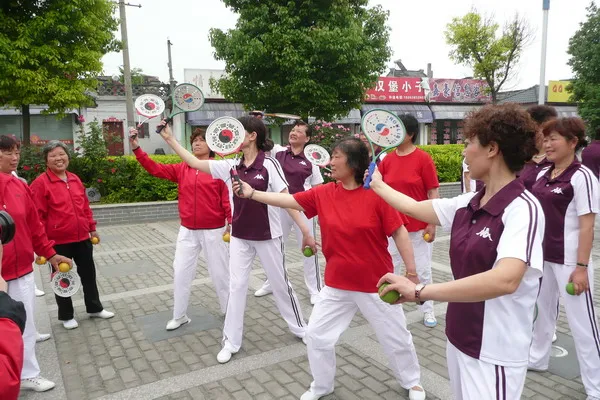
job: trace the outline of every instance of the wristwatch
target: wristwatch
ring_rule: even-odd
[[[421,301],[420,296],[421,291],[425,288],[426,285],[420,283],[415,286],[415,298],[417,302],[419,305],[423,305],[424,303],[425,302]]]

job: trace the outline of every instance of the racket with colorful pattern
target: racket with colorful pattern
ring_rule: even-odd
[[[244,141],[245,135],[245,129],[241,122],[232,117],[221,117],[214,120],[209,126],[206,131],[206,142],[210,150],[224,158],[229,165],[229,161],[225,156],[232,154],[238,153]],[[236,166],[230,164],[232,178],[237,182],[241,184],[241,180],[237,172]],[[242,188],[240,187],[239,193],[242,194]]]
[[[394,148],[402,143],[406,135],[406,130],[401,120],[394,114],[386,110],[379,109],[375,109],[369,111],[363,115],[361,122],[361,127],[363,132],[369,143],[371,149],[372,159],[368,169],[368,174],[363,187],[369,190],[372,174],[376,166],[376,161],[379,156],[390,149]],[[377,154],[375,154],[375,144],[383,149]]]
[[[304,147],[304,155],[308,161],[315,165],[320,166],[318,167],[331,171],[327,166],[330,161],[330,156],[326,149],[321,146],[314,144],[309,144]]]
[[[196,86],[188,83],[184,83],[175,87],[172,94],[173,109],[170,115],[166,120],[167,124],[171,122],[174,116],[183,113],[196,111],[204,105],[205,98],[201,90]],[[156,128],[156,133],[160,133],[165,125],[162,125]]]

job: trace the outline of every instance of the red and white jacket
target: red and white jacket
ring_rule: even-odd
[[[138,161],[147,172],[156,177],[169,180],[178,184],[178,203],[181,225],[189,229],[216,229],[224,226],[226,221],[231,225],[231,210],[228,187],[221,179],[213,179],[211,175],[192,168],[185,163],[171,164],[163,164],[153,161],[139,146],[134,152]]]
[[[35,179],[30,185],[40,218],[48,236],[58,244],[63,244],[83,241],[90,238],[90,232],[96,231],[96,225],[83,184],[77,175],[67,172],[67,181],[62,180],[49,170],[47,170]]]
[[[0,173],[0,204],[4,210],[8,212],[15,222],[16,230],[14,239],[9,243],[3,245],[2,268],[2,277],[7,281],[19,278],[32,272],[32,264],[34,260],[34,252],[49,259],[57,253],[53,250],[54,241],[49,240],[37,212],[30,189],[18,178],[10,174]]]

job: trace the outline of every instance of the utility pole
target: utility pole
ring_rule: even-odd
[[[120,21],[121,29],[121,34],[123,50],[123,67],[124,81],[126,96],[126,104],[127,124],[129,128],[134,127],[135,128],[133,95],[132,91],[131,72],[128,43],[127,27],[125,6],[132,6],[141,8],[141,5],[135,5],[123,2],[125,0],[119,0]]]
[[[175,85],[175,81],[173,75],[172,60],[171,53],[171,49],[172,43],[168,37],[167,41],[168,51],[168,64],[169,74],[170,94],[172,94],[174,90]]]
[[[543,0],[543,19],[542,42],[542,49],[540,69],[540,80],[538,94],[538,104],[542,105],[545,104],[546,89],[545,78],[546,59],[547,47],[548,23],[549,10],[550,6],[550,0]]]

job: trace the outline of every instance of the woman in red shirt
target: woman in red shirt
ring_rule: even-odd
[[[227,245],[223,239],[224,232],[230,232],[231,214],[228,186],[221,180],[213,179],[211,175],[190,167],[184,162],[176,164],[161,164],[154,161],[139,147],[136,130],[130,130],[130,143],[137,160],[147,172],[156,177],[169,180],[178,184],[178,205],[181,224],[177,240],[173,265],[174,271],[174,302],[173,319],[167,322],[166,330],[173,330],[191,321],[186,314],[193,281],[196,275],[196,267],[198,256],[203,249],[209,273],[215,287],[221,312],[226,313],[229,294],[229,254]],[[193,152],[197,159],[205,160],[214,157],[205,140],[205,132],[196,128],[190,139]]]
[[[401,386],[409,391],[409,400],[425,399],[425,393],[420,384],[420,369],[411,335],[407,328],[403,311],[383,302],[379,297],[376,285],[381,273],[393,271],[392,259],[387,249],[388,243],[387,238],[391,236],[406,262],[406,273],[416,282],[416,270],[412,249],[405,226],[406,218],[387,205],[372,191],[363,189],[363,175],[369,164],[368,150],[359,138],[346,138],[337,143],[333,149],[331,162],[332,178],[338,182],[325,184],[293,195],[285,193],[271,193],[255,190],[246,183],[242,183],[243,191],[242,197],[266,204],[303,211],[309,219],[318,215],[322,234],[323,253],[327,262],[325,272],[325,286],[320,293],[321,300],[315,304],[306,332],[309,361],[313,379],[309,390],[302,395],[301,400],[316,400],[333,392],[336,365],[335,344],[349,325],[356,311],[360,310],[373,328],[388,357],[395,376]],[[234,193],[238,194],[239,185],[235,182],[233,186]]]
[[[41,221],[49,238],[55,242],[55,250],[61,254],[73,259],[77,265],[77,272],[81,280],[86,310],[90,317],[106,319],[114,317],[114,313],[105,310],[100,300],[96,280],[96,270],[93,258],[93,247],[91,239],[100,237],[96,231],[96,225],[83,184],[77,175],[67,171],[69,163],[69,151],[66,145],[60,141],[52,140],[43,149],[43,154],[46,164],[47,170],[35,179],[31,184],[31,188]],[[79,326],[74,317],[72,298],[55,296],[58,308],[58,319],[62,322],[65,329],[74,329]]]

